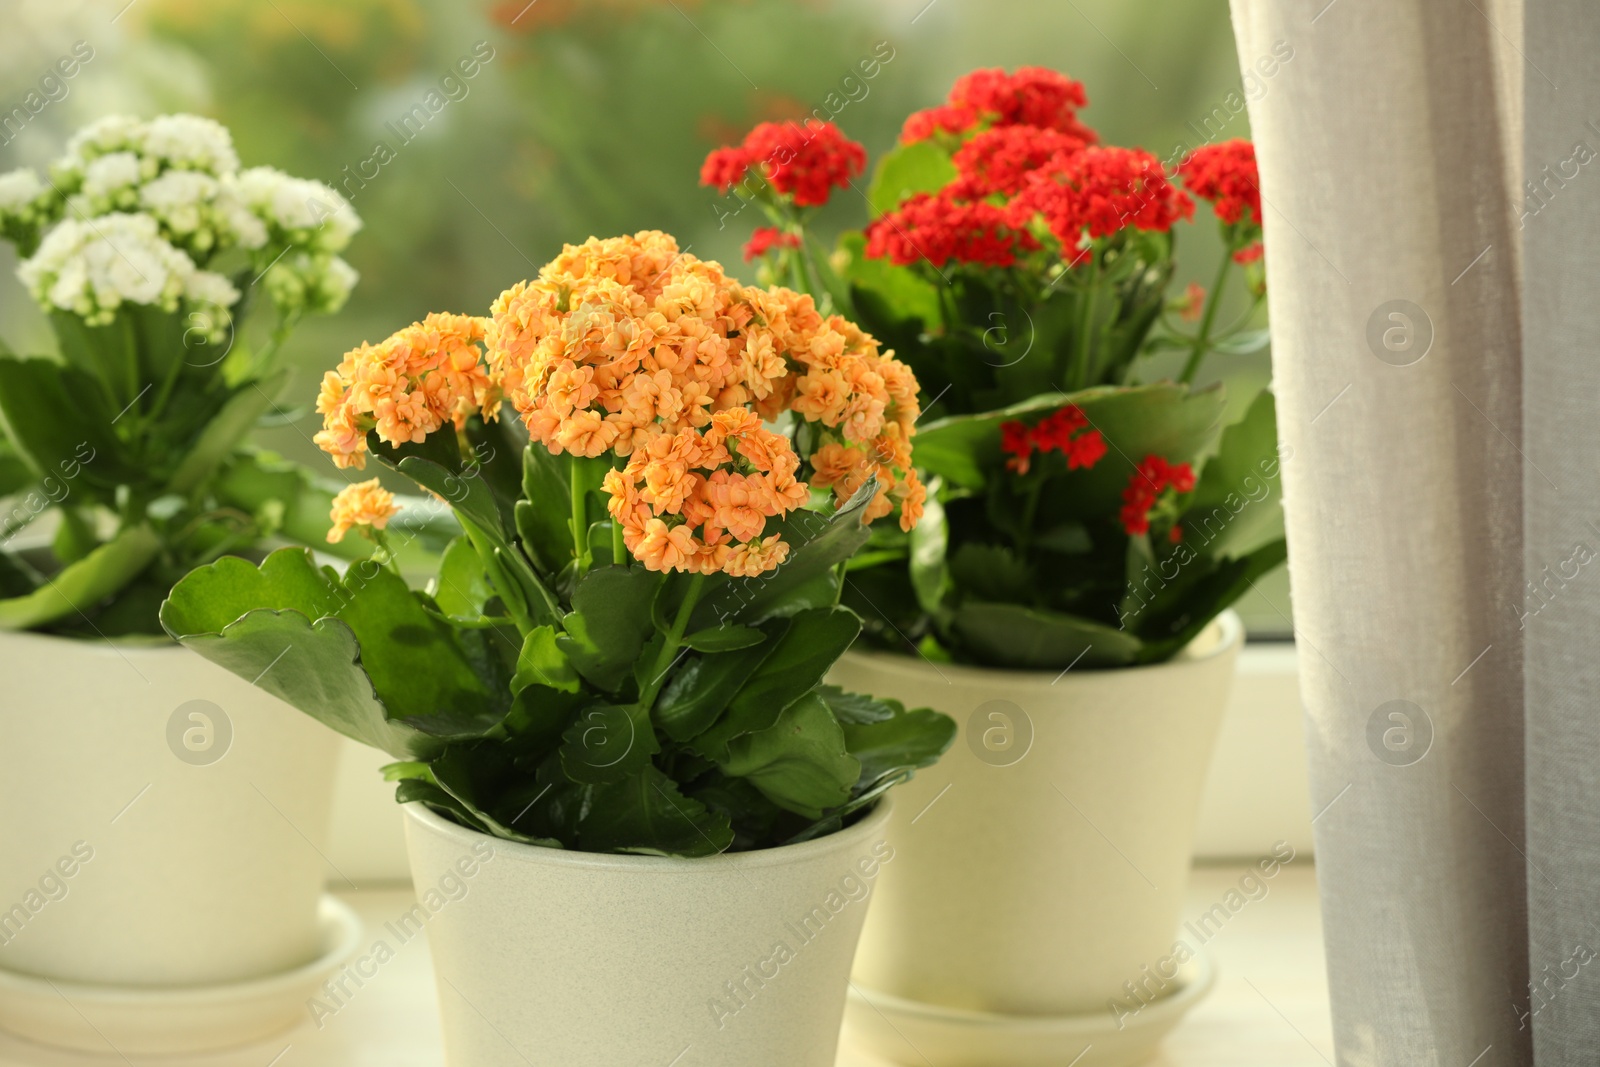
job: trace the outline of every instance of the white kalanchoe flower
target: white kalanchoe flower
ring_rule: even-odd
[[[223,275],[212,271],[196,270],[187,279],[184,290],[185,298],[194,303],[223,308],[231,307],[240,297],[240,291]]]
[[[46,235],[37,252],[19,265],[17,273],[46,312],[58,309],[73,312],[93,326],[110,322],[121,303],[154,305],[166,310],[175,310],[196,271],[191,258],[161,238],[156,221],[147,215],[115,213],[93,220],[65,219]]]
[[[359,278],[359,273],[341,258],[330,254],[295,251],[282,257],[268,269],[263,280],[269,296],[280,313],[287,318],[302,314],[332,314],[342,307]]]
[[[146,125],[136,117],[123,115],[108,115],[82,128],[69,139],[64,158],[57,164],[62,168],[81,172],[94,159],[110,153],[124,151],[139,152],[143,146]]]
[[[273,237],[289,245],[329,252],[341,252],[362,222],[345,199],[335,190],[321,182],[295,178],[270,167],[253,167],[238,174],[237,189],[245,204],[268,225]]]
[[[203,256],[219,245],[232,244],[229,226],[216,202],[220,189],[218,180],[206,174],[194,171],[172,170],[144,185],[139,191],[139,207],[157,219],[168,239],[194,253]]]
[[[140,158],[132,152],[115,152],[98,157],[88,164],[83,173],[83,179],[77,195],[71,199],[75,215],[99,215],[135,207],[138,201],[137,187],[143,178]]]
[[[174,114],[157,117],[146,124],[142,146],[144,155],[166,168],[201,171],[218,177],[238,172],[239,162],[228,128],[213,120],[189,114]]]
[[[20,216],[32,210],[48,188],[35,172],[28,168],[20,168],[0,175],[0,216]]]

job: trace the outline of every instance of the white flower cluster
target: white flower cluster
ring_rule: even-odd
[[[64,219],[44,237],[36,254],[21,263],[17,272],[37,301],[47,309],[62,309],[80,316],[91,326],[110,322],[122,302],[159,306],[165,310],[175,310],[181,298],[197,304],[226,308],[237,301],[240,294],[225,276],[196,268],[191,258],[162,238],[156,220],[146,215],[114,213],[93,220]]]
[[[31,255],[18,271],[45,309],[67,309],[95,321],[107,321],[122,301],[174,308],[178,299],[227,307],[239,299],[239,291],[222,270],[241,283],[264,276],[270,298],[283,316],[336,311],[346,300],[357,274],[339,255],[362,224],[346,200],[325,184],[292,177],[268,166],[241,170],[228,130],[214,121],[193,115],[167,115],[146,122],[126,116],[107,116],[76,133],[47,185],[28,169],[0,175],[0,233]]]

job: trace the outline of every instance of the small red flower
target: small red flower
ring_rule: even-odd
[[[1212,202],[1216,215],[1225,224],[1236,223],[1248,213],[1251,222],[1259,226],[1262,220],[1258,169],[1253,144],[1244,140],[1232,140],[1195,149],[1177,168],[1186,188],[1197,197]]]
[[[1233,253],[1232,259],[1240,265],[1246,265],[1262,260],[1264,250],[1262,242],[1257,241]]]
[[[1179,317],[1186,322],[1196,322],[1202,317],[1206,296],[1206,289],[1197,282],[1190,282],[1177,302]]]
[[[800,248],[800,239],[798,235],[785,232],[775,227],[761,227],[753,231],[750,239],[743,248],[745,262],[750,262],[763,255],[773,248]]]
[[[1061,158],[1073,155],[1085,148],[1089,142],[1079,136],[1026,126],[1005,126],[986,130],[973,137],[959,148],[951,158],[960,176],[946,188],[959,199],[980,200],[995,194],[1011,196],[1023,189],[1031,173]]]
[[[1082,84],[1048,68],[1024,67],[1009,75],[999,67],[972,71],[956,81],[944,105],[915,113],[908,118],[900,135],[903,143],[913,143],[940,133],[959,134],[976,127],[1030,126],[1072,135],[1087,143],[1096,140],[1096,133],[1077,119],[1077,110],[1087,105],[1087,97]]]
[[[819,206],[827,202],[834,187],[844,188],[865,170],[866,156],[863,146],[846,138],[834,124],[811,119],[804,124],[765,122],[754,127],[739,146],[720,148],[709,154],[702,167],[701,183],[726,192],[741,180],[750,168],[760,165],[763,175],[777,193],[801,207]]]
[[[907,266],[925,259],[937,268],[949,262],[1005,268],[1014,265],[1019,254],[1040,249],[1038,241],[1030,234],[1009,224],[1003,209],[988,203],[962,203],[943,192],[937,194],[917,193],[897,207],[867,225],[865,254],[869,258],[888,258],[894,265]]]
[[[1069,470],[1091,468],[1106,454],[1107,446],[1099,430],[1088,429],[1090,422],[1078,406],[1068,405],[1049,415],[1031,428],[1021,421],[1008,421],[1001,424],[1001,448],[1009,456],[1006,467],[1020,474],[1028,473],[1033,452],[1045,453],[1056,451],[1063,453]]]
[[[1162,493],[1169,488],[1180,494],[1192,491],[1195,485],[1195,476],[1190,463],[1170,464],[1163,458],[1154,454],[1146,456],[1136,469],[1122,495],[1124,504],[1120,512],[1120,520],[1126,532],[1132,537],[1147,533],[1150,527],[1149,515]]]
[[[1130,226],[1149,231],[1167,231],[1176,221],[1193,216],[1193,201],[1169,182],[1157,158],[1142,149],[1090,146],[1075,154],[1054,157],[1049,165],[1028,174],[1026,185],[1006,209],[1008,220],[1020,229],[1038,215],[1059,240],[1069,258],[1089,241],[1100,239]]]

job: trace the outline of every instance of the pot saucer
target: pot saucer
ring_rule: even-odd
[[[1208,993],[1216,978],[1216,966],[1206,955],[1199,955],[1184,964],[1171,991],[1118,1021],[1109,1010],[1062,1016],[1019,1016],[949,1008],[905,999],[851,985],[845,1016],[845,1044],[894,1063],[933,1067],[1135,1067],[1154,1057],[1160,1040]]]
[[[318,916],[323,952],[317,959],[288,971],[238,982],[190,987],[141,987],[94,985],[62,981],[0,970],[0,1028],[33,1041],[70,1049],[116,1056],[195,1053],[247,1044],[291,1027],[306,1014],[306,1002],[332,973],[344,966],[357,950],[363,927],[352,908],[330,895],[321,897]]]

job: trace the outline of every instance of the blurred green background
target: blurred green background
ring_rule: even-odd
[[[1243,100],[1271,90],[1270,77],[1241,75],[1224,0],[535,0],[7,0],[0,14],[0,115],[22,105],[49,65],[81,39],[96,55],[21,127],[14,120],[0,139],[0,168],[47,165],[76,126],[110,112],[198,111],[230,126],[244,165],[267,164],[330,183],[348,196],[366,224],[346,255],[363,277],[342,314],[302,324],[286,351],[299,373],[290,396],[305,398],[293,425],[262,431],[260,442],[331,474],[332,468],[311,445],[315,383],[345,350],[439,309],[482,314],[499,291],[534,272],[566,242],[648,228],[665,229],[699,257],[720,260],[736,273],[755,211],[722,220],[727,208],[697,180],[705,152],[738,139],[755,121],[800,118],[822,106],[875,160],[892,145],[907,113],[940,102],[956,76],[978,66],[1048,65],[1085,82],[1091,102],[1084,115],[1107,142],[1143,146],[1165,160],[1204,141],[1249,136]],[[49,345],[43,319],[14,280],[8,248],[0,254],[0,337],[20,351]],[[1287,578],[1280,572],[1239,605],[1256,637],[1288,635]],[[1181,235],[1179,283],[1210,278],[1221,246],[1205,208]],[[1268,377],[1267,355],[1213,357],[1206,374],[1236,383],[1241,399]],[[826,208],[819,229],[858,227],[865,221],[865,199],[844,191]],[[876,76],[863,78],[861,62],[875,59]]]

